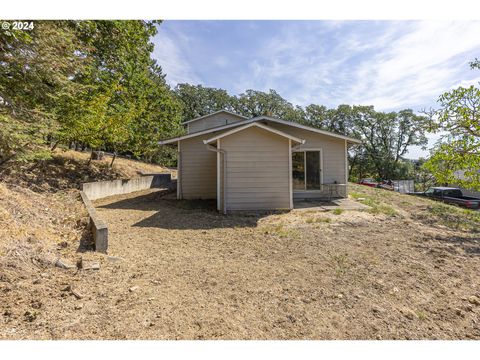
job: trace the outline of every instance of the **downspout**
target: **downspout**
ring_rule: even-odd
[[[207,149],[214,152],[219,153],[222,155],[223,161],[223,191],[222,195],[223,199],[223,214],[227,214],[227,201],[226,197],[227,183],[227,172],[226,151],[222,149],[219,149],[209,144],[206,144]],[[218,187],[221,184],[217,184]]]
[[[180,141],[178,141],[177,152],[177,199],[181,199],[183,198],[182,187],[182,161],[181,156]]]

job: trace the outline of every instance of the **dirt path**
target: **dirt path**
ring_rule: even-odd
[[[480,257],[480,240],[477,234],[427,224],[403,215],[372,214],[364,211],[346,211],[340,214],[304,210],[281,214],[247,215],[220,215],[213,209],[214,203],[178,201],[153,190],[96,201],[100,216],[109,224],[110,238],[109,256],[88,252],[83,254],[84,261],[99,261],[100,271],[83,271],[56,279],[58,291],[53,291],[40,316],[29,328],[8,337],[50,338],[147,339],[419,339],[480,338]],[[67,297],[60,287],[72,282],[84,298]]]

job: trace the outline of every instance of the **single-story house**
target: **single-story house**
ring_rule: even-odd
[[[347,153],[349,145],[360,144],[360,140],[292,122],[267,116],[248,118],[223,110],[184,122],[186,129],[186,135],[161,141],[159,145],[176,145],[178,149],[178,166],[177,199],[217,199],[217,209],[224,213],[237,210],[265,210],[292,209],[296,199],[319,199],[327,197],[347,197],[348,165]]]

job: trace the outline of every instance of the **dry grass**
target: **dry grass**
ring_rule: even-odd
[[[36,167],[32,167],[32,164],[13,164],[0,172],[0,181],[12,185],[20,186],[31,189],[36,192],[48,192],[53,193],[73,188],[79,189],[82,183],[96,181],[120,179],[127,179],[139,176],[138,172],[141,171],[148,173],[171,172],[174,178],[176,175],[176,171],[152,164],[148,164],[133,160],[118,158],[115,161],[113,167],[109,167],[111,159],[107,154],[104,160],[95,160],[88,164],[89,153],[84,153],[71,150],[57,150],[51,160],[40,162]]]
[[[162,166],[129,159],[121,158],[117,157],[114,162],[113,169],[122,178],[129,178],[138,177],[138,172],[151,173],[171,172],[172,170]],[[70,150],[61,150],[56,153],[65,158],[75,162],[87,162],[91,154],[88,152],[81,152]],[[111,155],[105,155],[104,160],[92,161],[92,164],[97,167],[103,169],[108,169],[112,159]]]
[[[429,225],[476,232],[480,231],[478,224],[480,223],[480,211],[471,210],[419,197],[401,194],[380,189],[372,188],[360,185],[351,184],[349,195],[353,198],[371,207],[370,212],[374,214],[383,214],[389,216],[398,216],[421,222]]]

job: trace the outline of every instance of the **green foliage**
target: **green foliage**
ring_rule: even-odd
[[[374,195],[363,192],[350,191],[349,194],[353,198],[368,206],[369,206],[368,212],[375,214],[383,214],[389,216],[397,216],[397,211],[393,207],[383,201],[388,193],[384,190],[374,189]]]
[[[298,106],[294,106],[279,95],[276,91],[271,89],[267,92],[258,91],[250,89],[237,96],[231,96],[223,89],[204,87],[200,85],[179,84],[175,89],[175,93],[177,97],[182,104],[183,112],[183,122],[201,116],[206,115],[219,110],[227,110],[250,118],[265,115],[300,122],[304,122],[305,116],[304,110]]]
[[[356,167],[369,166],[371,171],[381,179],[392,179],[404,177],[408,172],[408,164],[402,163],[403,156],[407,153],[409,145],[427,145],[427,139],[425,135],[427,124],[427,118],[423,116],[415,115],[412,110],[408,109],[397,112],[386,113],[374,111],[373,106],[353,106],[353,117],[352,133],[363,140],[363,150],[360,151],[361,160],[352,159],[352,173]]]
[[[291,117],[296,113],[293,105],[280,96],[276,91],[271,89],[268,93],[259,91],[252,90],[250,89],[241,94],[237,97],[235,97],[234,106],[235,111],[240,114],[249,117],[254,117],[263,115],[288,119],[295,120]]]
[[[0,165],[12,160],[28,161],[48,158],[49,155],[44,146],[58,127],[57,104],[60,98],[68,94],[72,97],[82,87],[71,80],[75,73],[83,70],[88,60],[79,55],[83,48],[78,42],[72,29],[68,27],[66,21],[36,21],[33,31],[0,31],[0,113],[2,125],[0,131]]]
[[[225,91],[226,90],[208,87],[204,87],[201,85],[178,84],[174,90],[176,96],[182,105],[182,120],[186,121],[221,110],[228,110],[233,111],[233,98]]]
[[[461,87],[445,93],[438,98],[440,109],[434,111],[432,115],[432,130],[447,132],[447,135],[443,137],[443,142],[437,145],[424,168],[431,172],[440,183],[453,184],[480,191],[480,89],[473,86],[467,88]]]
[[[18,161],[22,162],[26,162],[34,160],[44,160],[50,158],[50,151],[45,150],[44,141],[42,135],[45,129],[42,125],[32,124],[21,121],[8,115],[0,115],[0,166],[14,158]]]
[[[339,208],[337,208],[333,210],[333,214],[336,215],[341,215],[343,212],[343,210]]]
[[[137,157],[140,157],[147,161],[156,162],[161,162],[166,165],[174,165],[176,154],[172,148],[168,147],[158,147],[158,141],[165,138],[181,135],[184,130],[180,123],[182,114],[181,109],[181,104],[165,83],[164,77],[161,72],[161,68],[155,65],[150,70],[143,106],[139,116],[131,124],[129,128],[130,137],[128,149]]]
[[[473,69],[480,69],[480,59],[476,58],[475,59],[475,60],[471,62],[470,63],[470,67]]]
[[[130,153],[138,157],[160,160],[165,151],[158,151],[157,140],[180,133],[181,104],[177,101],[166,83],[161,69],[151,57],[154,47],[151,39],[157,32],[158,21],[36,21],[34,31],[0,32],[0,113],[3,126],[0,130],[0,165],[10,160],[45,158],[45,144],[61,142],[69,145],[72,141],[94,149],[99,148],[111,151]]]
[[[430,187],[435,185],[436,180],[432,173],[429,171],[425,165],[426,161],[424,158],[420,158],[415,162],[414,169],[415,191],[426,191]]]

